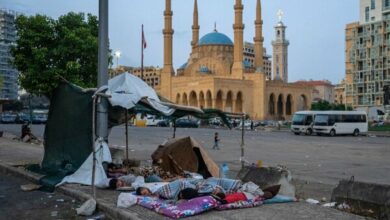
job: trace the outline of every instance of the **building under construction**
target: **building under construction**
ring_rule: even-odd
[[[11,10],[0,9],[0,83],[1,81],[0,90],[0,100],[16,100],[18,96],[18,86],[17,82],[18,76],[18,71],[9,63],[12,59],[10,52],[11,47],[16,44],[16,34],[15,19],[17,15],[16,12],[10,11]]]
[[[345,92],[346,103],[354,108],[359,107],[375,107],[383,106],[383,87],[390,84],[390,0],[360,0],[360,21],[346,25],[346,69]]]

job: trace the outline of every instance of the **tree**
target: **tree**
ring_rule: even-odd
[[[325,100],[321,100],[315,103],[312,103],[311,110],[317,110],[321,111],[326,110],[337,110],[339,111],[352,110],[352,107],[348,106],[346,109],[346,106],[343,104],[337,104],[335,103],[331,104],[327,101]]]
[[[42,94],[50,96],[54,88],[64,79],[82,87],[96,87],[97,79],[98,45],[98,24],[97,17],[89,14],[86,16],[82,13],[77,13],[71,12],[60,17],[56,20],[43,15],[37,15],[28,17],[23,15],[19,16],[16,20],[18,39],[15,46],[10,50],[14,58],[13,64],[21,72],[19,79],[20,85],[28,92],[34,94]]]
[[[2,76],[0,76],[0,90],[1,90],[3,86],[4,80]]]

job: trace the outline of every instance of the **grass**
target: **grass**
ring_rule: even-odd
[[[369,130],[370,131],[383,131],[381,132],[385,131],[386,133],[386,131],[390,132],[390,124],[385,124],[385,125],[377,127],[378,126],[372,127],[370,125]]]

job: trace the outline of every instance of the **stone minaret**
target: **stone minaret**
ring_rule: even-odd
[[[244,29],[243,18],[243,11],[244,7],[242,4],[242,0],[236,0],[236,2],[234,6],[235,14],[235,22],[233,26],[234,32],[234,61],[232,71],[232,75],[236,78],[244,79],[243,78],[244,67],[243,64],[243,33]]]
[[[163,31],[164,41],[164,61],[161,80],[161,95],[171,100],[172,100],[171,87],[172,76],[174,75],[173,62],[173,35],[174,31],[172,27],[172,19],[173,13],[171,9],[171,0],[166,0],[166,4],[164,14],[164,27]]]
[[[192,40],[191,45],[193,50],[197,45],[199,40],[199,31],[200,27],[198,21],[198,9],[197,0],[194,0],[194,8],[193,17],[192,34]]]
[[[254,45],[255,57],[255,62],[256,72],[260,72],[263,73],[264,71],[263,51],[263,45],[264,39],[262,33],[262,26],[263,24],[261,10],[261,1],[257,0],[256,12],[255,29]]]
[[[276,80],[281,80],[287,83],[288,81],[288,50],[289,42],[286,38],[286,32],[285,32],[287,27],[283,24],[282,19],[283,13],[280,9],[278,12],[279,21],[275,27],[276,37],[276,39],[272,42],[273,50],[273,79]]]

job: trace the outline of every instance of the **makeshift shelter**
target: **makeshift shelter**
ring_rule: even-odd
[[[73,175],[63,180],[62,183],[67,182],[86,184],[90,184],[93,163],[90,156],[94,145],[97,154],[99,163],[105,161],[110,162],[111,155],[108,155],[108,145],[103,143],[94,143],[93,126],[93,96],[97,90],[95,89],[83,89],[67,82],[63,82],[53,91],[49,113],[44,136],[44,157],[40,166],[34,166],[29,169],[47,175],[41,179],[41,183],[47,186],[53,186],[60,182],[66,176],[78,171]],[[207,114],[199,108],[177,105],[165,102],[161,102],[155,91],[140,79],[128,73],[124,73],[108,81],[110,82],[106,92],[107,95],[111,96],[108,109],[109,127],[123,124],[126,120],[125,114],[132,114],[140,112],[150,114],[161,115],[174,119],[188,115],[192,115],[196,117],[203,118],[222,116],[224,115],[219,111],[209,109]],[[102,176],[102,166],[97,165],[96,176],[96,183]]]
[[[170,140],[164,144],[159,146],[155,152],[152,155],[153,162],[158,164],[163,170],[168,171],[172,173],[179,174],[185,171],[193,172],[201,174],[204,178],[213,177],[219,177],[219,169],[218,165],[214,162],[203,148],[196,140],[191,137],[183,137],[185,138],[173,139]]]

